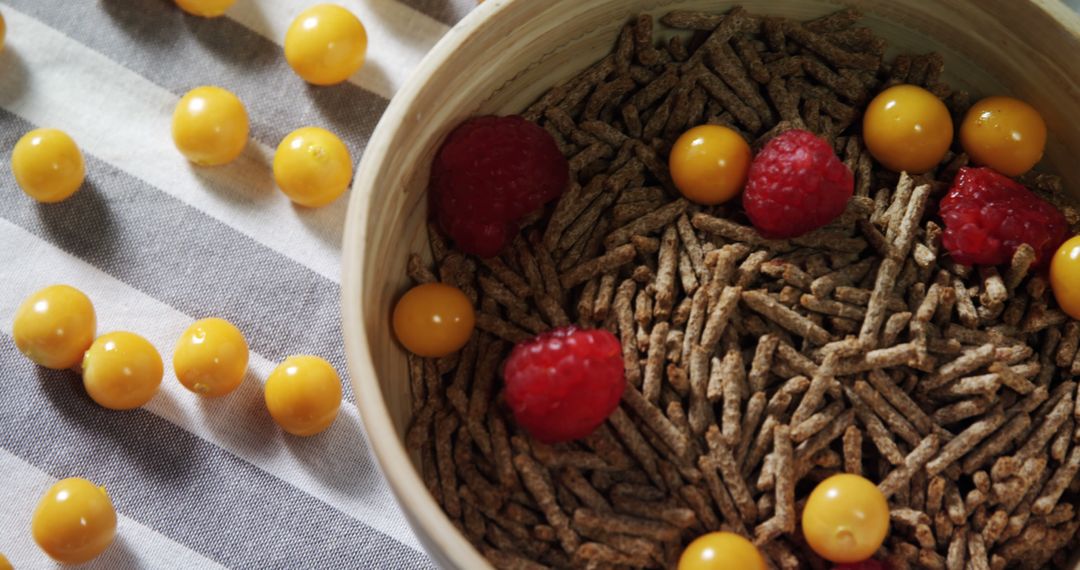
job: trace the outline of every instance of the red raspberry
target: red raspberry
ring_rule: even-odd
[[[519,219],[561,195],[569,181],[569,164],[547,131],[519,116],[482,116],[466,120],[451,132],[438,152],[431,169],[430,190],[431,203],[440,225],[462,251],[484,257],[494,257],[517,233]]]
[[[553,443],[568,441],[585,437],[598,427],[617,407],[625,387],[624,371],[619,340],[607,330],[580,330],[572,325],[548,332],[515,346],[504,366],[505,398],[519,425],[540,442]]]
[[[760,150],[751,164],[743,197],[743,206],[752,223],[763,236],[770,238],[788,238],[802,235],[827,224],[843,213],[854,189],[853,174],[837,157],[828,142],[807,131],[795,129],[787,131],[775,137]]]
[[[945,226],[941,241],[957,262],[966,265],[998,265],[1008,262],[1019,245],[1027,242],[1036,252],[1036,264],[1047,262],[1066,237],[1068,225],[1062,213],[1019,183],[989,168],[965,168],[960,169],[950,189],[940,203],[939,212]]]

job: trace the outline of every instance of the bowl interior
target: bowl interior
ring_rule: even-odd
[[[611,51],[618,30],[633,14],[650,13],[657,17],[673,9],[724,11],[735,3],[712,0],[489,0],[452,30],[434,49],[387,110],[361,162],[352,194],[344,245],[343,320],[352,379],[374,450],[414,529],[436,559],[449,567],[478,568],[487,566],[449,522],[424,487],[402,441],[411,413],[406,357],[390,331],[390,313],[397,297],[409,284],[405,274],[406,256],[415,251],[430,259],[425,229],[428,164],[445,134],[467,116],[518,113],[558,81],[572,76]],[[891,52],[942,52],[946,62],[946,79],[955,87],[969,90],[973,96],[1007,93],[1026,99],[1043,113],[1051,133],[1045,161],[1074,188],[1080,187],[1080,162],[1072,159],[1080,150],[1080,60],[1066,55],[1080,53],[1080,18],[1056,0],[1021,2],[1009,0],[931,2],[924,0],[866,0],[843,3],[859,7],[866,16],[864,22],[889,41]],[[822,0],[777,0],[749,5],[750,12],[806,19],[841,9],[840,3]]]

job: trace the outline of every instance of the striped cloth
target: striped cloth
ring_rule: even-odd
[[[309,87],[287,68],[280,44],[292,17],[319,0],[239,0],[224,18],[206,20],[184,15],[168,0],[4,0],[0,6],[7,23],[7,42],[0,58],[0,404],[0,549],[18,569],[54,567],[31,540],[30,519],[37,500],[56,479],[80,475],[107,487],[120,516],[117,540],[90,568],[432,568],[409,529],[368,450],[350,389],[334,427],[306,440],[283,435],[264,409],[261,384],[278,361],[293,353],[325,356],[347,380],[339,315],[339,248],[347,199],[318,210],[296,209],[274,187],[269,166],[275,145],[291,130],[306,125],[322,126],[340,135],[358,160],[387,102],[434,43],[476,4],[474,0],[335,0],[360,16],[370,38],[367,65],[348,83],[329,88]],[[11,320],[17,306],[29,293],[52,283],[68,283],[86,292],[96,305],[99,333],[126,329],[146,336],[162,352],[167,372],[160,393],[144,408],[127,412],[105,411],[86,396],[77,373],[39,369],[18,353],[11,338]],[[196,168],[188,164],[172,145],[169,120],[182,93],[205,83],[234,91],[248,106],[252,139],[242,157],[226,167]],[[193,320],[208,316],[223,316],[244,330],[252,350],[248,379],[229,397],[204,401],[187,392],[172,375],[169,361],[176,338]],[[78,142],[86,158],[87,182],[77,195],[58,205],[38,205],[21,193],[10,171],[10,152],[17,139],[30,129],[49,126],[63,129]]]

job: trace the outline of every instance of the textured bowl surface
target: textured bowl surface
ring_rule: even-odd
[[[388,108],[361,160],[350,201],[344,243],[342,319],[352,381],[373,450],[419,539],[438,563],[447,568],[480,569],[489,566],[450,523],[425,488],[402,438],[410,411],[406,357],[390,331],[390,316],[394,301],[408,285],[404,267],[408,252],[427,253],[425,188],[430,160],[444,135],[464,118],[478,114],[519,112],[559,80],[570,77],[610,52],[620,26],[636,13],[650,13],[657,17],[673,9],[727,10],[733,2],[708,0],[488,0],[447,34],[425,59]],[[864,22],[888,40],[892,52],[919,53],[936,50],[945,56],[947,81],[976,95],[1007,93],[1026,99],[1042,112],[1052,134],[1045,160],[1076,189],[1080,184],[1080,113],[1080,18],[1057,0],[948,0],[863,0],[842,3],[859,7],[866,16]],[[823,0],[773,0],[750,3],[749,11],[806,20],[844,7],[838,2]]]

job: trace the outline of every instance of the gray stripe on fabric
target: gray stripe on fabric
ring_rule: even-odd
[[[299,561],[307,568],[433,568],[426,556],[155,415],[141,409],[121,413],[99,407],[86,396],[77,373],[38,368],[19,353],[10,337],[0,334],[0,366],[5,372],[0,387],[0,447],[58,478],[80,475],[106,487],[115,505],[122,513],[199,553],[232,568],[286,568]],[[338,491],[361,495],[376,487],[378,474],[359,440],[348,453],[354,461],[342,465],[343,477],[329,483],[338,485]],[[247,428],[273,434],[275,429],[266,413],[235,419],[245,423]],[[318,447],[327,440],[317,437],[285,441],[287,446]]]
[[[37,204],[21,193],[10,171],[11,150],[20,135],[36,127],[5,110],[0,112],[0,216],[193,318],[216,316],[230,320],[244,332],[252,349],[274,362],[293,354],[315,354],[328,359],[345,379],[346,368],[340,324],[340,290],[337,284],[175,198],[91,155],[85,155],[87,181],[76,195],[58,204]],[[343,381],[346,397],[352,399],[348,383]]]
[[[179,96],[199,85],[215,85],[231,90],[245,103],[251,120],[252,136],[273,148],[292,130],[308,125],[321,126],[338,134],[349,147],[354,159],[358,159],[387,103],[385,99],[350,83],[329,87],[309,86],[291,71],[279,46],[228,17],[207,19],[187,15],[166,0],[5,0],[16,8]],[[376,73],[372,67],[361,72]]]
[[[480,3],[476,0],[397,0],[402,4],[406,5],[435,19],[452,26],[463,18]]]

